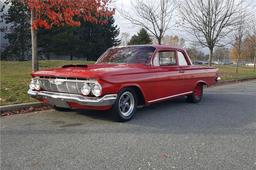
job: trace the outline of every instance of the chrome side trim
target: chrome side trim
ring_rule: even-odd
[[[150,103],[154,103],[155,102],[164,100],[169,99],[176,97],[183,96],[184,95],[191,94],[194,92],[192,91],[188,92],[175,95],[165,97],[153,100],[147,102]]]
[[[82,105],[89,106],[109,106],[113,105],[117,97],[117,94],[112,94],[106,95],[102,97],[96,98],[98,97],[88,97],[76,94],[60,93],[45,91],[34,91],[30,89],[29,89],[28,93],[31,97],[41,99],[39,98],[49,99],[49,100],[54,103],[48,103],[52,105],[53,105],[57,103],[64,102],[64,103],[69,102],[74,102]]]

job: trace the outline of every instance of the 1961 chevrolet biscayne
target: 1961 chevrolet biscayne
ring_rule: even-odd
[[[28,93],[32,97],[54,106],[57,110],[66,108],[73,109],[112,110],[113,116],[119,121],[126,121],[131,119],[134,115],[138,106],[142,106],[180,96],[187,96],[187,101],[197,103],[201,101],[203,94],[203,87],[215,84],[218,80],[217,69],[211,67],[201,66],[194,66],[185,50],[168,46],[156,45],[144,45],[140,46],[132,46],[111,48],[102,55],[95,64],[89,65],[67,65],[60,68],[50,69],[39,71],[32,73],[32,79]]]

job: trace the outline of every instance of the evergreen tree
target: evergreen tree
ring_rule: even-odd
[[[117,25],[114,25],[114,21],[115,22],[113,17],[108,18],[108,24],[104,25],[97,24],[93,24],[86,22],[82,22],[82,24],[78,32],[80,44],[79,51],[80,51],[82,55],[81,57],[85,57],[89,60],[97,60],[100,55],[109,48],[113,46],[116,46],[120,44],[120,40],[117,38],[119,34],[119,29]]]
[[[6,1],[5,4],[1,10],[2,15],[1,16],[1,20],[7,25],[8,25],[7,29],[1,29],[1,32],[5,32],[6,33],[4,37],[6,39],[8,39],[9,44],[4,51],[1,56],[1,59],[23,60],[27,59],[28,54],[30,50],[31,44],[30,38],[31,40],[30,33],[30,22],[29,20],[30,16],[28,10],[28,9],[24,4],[19,1],[13,0],[9,1]],[[7,7],[8,9],[6,13],[4,12]]]
[[[114,23],[114,18],[110,16],[108,24],[104,25],[100,24],[94,24],[81,20],[81,27],[72,27],[68,26],[62,27],[55,27],[50,30],[39,30],[39,49],[40,54],[44,54],[49,60],[51,54],[62,55],[69,55],[71,60],[72,60],[74,56],[78,57],[82,59],[93,60],[97,60],[100,55],[107,49],[111,47],[119,44],[121,42],[117,38],[119,34],[119,29]]]
[[[147,44],[152,44],[152,40],[151,40],[149,35],[145,29],[143,27],[138,33],[137,35],[133,35],[129,43],[128,44],[128,45],[132,45]]]
[[[61,27],[54,27],[50,30],[44,30],[40,29],[38,33],[39,41],[38,48],[39,46],[39,55],[42,56],[42,55],[49,60],[52,54],[57,55],[68,55],[70,58],[70,60],[73,60],[73,56],[79,54],[79,50],[78,49],[80,41],[79,41],[77,33],[80,28],[78,27],[72,27],[65,25],[67,26]]]

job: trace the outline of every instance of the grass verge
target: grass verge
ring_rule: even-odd
[[[236,71],[236,67],[232,65],[223,65],[219,66],[214,66],[218,68],[219,68],[219,73],[222,79],[222,81],[228,81],[244,79],[251,78],[256,78],[256,72],[253,72],[253,67],[239,67],[239,70],[237,74]]]

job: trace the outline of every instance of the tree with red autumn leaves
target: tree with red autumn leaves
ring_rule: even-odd
[[[31,12],[31,26],[32,48],[32,71],[38,70],[37,49],[37,32],[38,28],[50,29],[54,26],[62,26],[66,25],[75,26],[80,26],[80,18],[88,22],[102,24],[106,24],[108,17],[113,16],[115,10],[110,8],[111,0],[19,0],[27,5]]]

